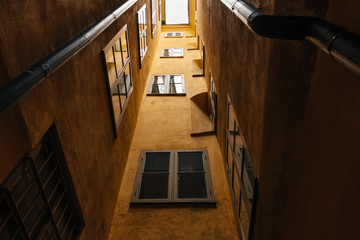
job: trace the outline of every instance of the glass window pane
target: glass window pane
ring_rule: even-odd
[[[113,93],[112,96],[113,109],[115,118],[116,123],[120,115],[121,111],[120,104],[119,95]]]
[[[142,179],[141,187],[140,192],[139,199],[164,199],[168,198],[168,178],[169,174],[148,174],[144,173]]]
[[[241,198],[241,202],[240,215],[240,220],[242,227],[244,231],[245,237],[245,239],[248,239],[250,223],[249,220],[247,213],[246,207],[244,202],[243,198]]]
[[[235,195],[236,200],[236,204],[239,204],[240,198],[240,192],[241,192],[240,188],[240,184],[239,180],[240,178],[236,170],[236,168],[234,165],[234,178],[232,186],[233,187],[233,191]]]
[[[154,79],[151,91],[151,93],[156,94],[160,94],[165,93],[165,75],[157,75],[153,77],[155,78]]]
[[[203,171],[204,169],[203,165],[202,152],[178,152],[178,170],[179,172],[196,171]]]
[[[124,81],[126,85],[126,94],[128,93],[132,85],[131,76],[130,67],[130,63],[126,65],[124,71],[123,75]],[[124,93],[125,95],[125,92]]]
[[[110,88],[115,81],[116,79],[115,63],[114,60],[114,56],[112,50],[112,48],[110,48],[105,54],[107,69],[108,76],[109,80]]]
[[[170,153],[171,152],[147,152],[146,155],[146,160],[144,170],[144,172],[167,172],[169,171]]]
[[[207,198],[206,184],[205,177],[205,173],[179,173],[178,176],[178,198]]]
[[[234,134],[234,130],[235,114],[234,110],[231,103],[230,105],[228,105],[229,116],[228,117],[228,129],[230,134],[230,138],[231,144],[235,144],[233,143],[234,139],[233,141]]]
[[[178,75],[170,75],[169,88],[169,93],[175,94],[176,93],[184,93],[183,87],[182,84],[182,76]]]
[[[228,144],[227,153],[227,157],[228,159],[227,158],[228,168],[231,169],[232,169],[233,161],[233,157],[231,145],[228,143],[227,146]]]
[[[122,62],[122,58],[120,45],[119,41],[116,41],[115,45],[113,46],[115,59],[116,71],[117,76],[119,76],[121,70],[123,66]]]
[[[121,35],[121,47],[124,63],[125,63],[128,57],[129,57],[128,52],[127,42],[126,31],[125,33]]]

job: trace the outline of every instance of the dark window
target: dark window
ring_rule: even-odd
[[[14,170],[1,186],[0,201],[0,239],[76,239],[79,235],[84,225],[83,219],[67,167],[63,155],[56,132],[55,127],[52,127],[46,134],[38,145]]]
[[[172,202],[214,202],[213,190],[212,190],[210,170],[208,161],[207,150],[166,150],[162,151],[142,151],[140,161],[136,178],[132,200],[133,203],[149,203]]]
[[[242,237],[244,239],[252,239],[253,220],[255,215],[255,207],[257,183],[257,177],[243,136],[232,104],[228,96],[228,108],[226,137],[227,151],[226,165],[230,183],[231,184],[237,216],[239,220]]]
[[[147,37],[147,21],[146,8],[146,4],[144,4],[144,6],[137,12],[138,30],[139,47],[140,69],[143,60],[146,54],[148,46]]]
[[[153,75],[148,89],[147,95],[185,95],[185,90],[184,75]]]
[[[129,98],[131,94],[133,89],[133,85],[131,72],[130,55],[129,51],[127,29],[127,25],[125,25],[115,36],[107,45],[102,51],[103,59],[106,71],[105,70],[106,83],[108,90],[109,103],[111,107],[111,116],[112,114],[114,132],[115,136],[120,122],[126,107]]]

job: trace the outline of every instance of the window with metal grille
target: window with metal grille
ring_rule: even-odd
[[[158,203],[181,202],[196,202],[215,203],[212,187],[210,169],[208,159],[208,155],[206,150],[155,150],[153,151],[142,151],[135,183],[132,201],[134,203]]]
[[[55,127],[51,127],[34,150],[23,160],[19,164],[1,185],[0,200],[0,239],[77,239],[83,228],[84,223],[68,170],[65,163],[63,155],[56,132]]]
[[[117,129],[120,123],[122,117],[127,105],[128,101],[133,89],[133,85],[131,72],[130,55],[128,43],[127,25],[125,25],[114,37],[107,45],[102,51],[103,60],[105,71],[106,84],[108,91],[108,98],[112,120],[113,127],[115,138],[117,135]]]
[[[166,95],[186,95],[185,90],[184,74],[176,74],[178,75],[172,74],[174,75],[153,75],[148,89],[147,95],[163,96]]]
[[[240,225],[241,235],[242,233],[242,239],[246,239],[251,240],[253,232],[252,233],[255,213],[257,182],[256,173],[251,160],[249,152],[246,146],[244,138],[240,129],[238,121],[235,115],[234,109],[229,97],[228,95],[228,105],[226,139],[226,144],[227,154],[226,163],[228,175],[232,190],[236,212]]]

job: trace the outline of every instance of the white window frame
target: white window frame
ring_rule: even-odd
[[[183,48],[166,48],[161,50],[160,58],[182,58],[184,57],[184,53]],[[174,52],[178,52],[181,54],[179,55],[174,55],[173,56]],[[165,51],[167,50],[168,52],[168,56],[165,56]]]
[[[180,96],[185,96],[186,94],[185,87],[184,74],[168,74],[170,75],[163,74],[160,74],[156,75],[152,75],[152,77],[148,88],[147,95],[152,96],[169,96],[173,95]],[[170,93],[170,77],[172,76],[181,76],[182,78],[182,88],[183,92],[179,93]],[[152,93],[152,90],[154,82],[156,76],[165,76],[165,88],[164,93]]]
[[[146,55],[147,50],[148,48],[147,29],[147,19],[146,8],[146,4],[144,4],[142,8],[138,11],[136,15],[137,17],[138,38],[139,54],[139,62],[140,70],[142,67],[142,63]]]
[[[210,168],[209,163],[208,153],[206,149],[199,149],[193,150],[143,150],[141,153],[136,177],[133,191],[131,203],[215,203],[215,199],[212,185]],[[207,198],[179,198],[178,195],[177,173],[178,171],[178,152],[202,152],[203,165],[205,176]],[[168,197],[163,199],[139,199],[140,193],[143,173],[145,165],[146,159],[146,153],[163,153],[166,152],[170,152],[169,168],[168,191]]]

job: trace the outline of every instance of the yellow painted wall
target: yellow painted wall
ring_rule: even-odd
[[[193,48],[196,43],[196,38],[187,38],[175,39],[163,38],[163,32],[156,53],[154,63],[149,74],[169,74],[176,73],[185,75],[186,96],[148,96],[144,95],[136,128],[123,180],[121,186],[110,236],[110,240],[123,239],[234,239],[239,238],[233,213],[233,208],[222,158],[216,136],[211,136],[195,138],[190,138],[191,128],[191,105],[190,98],[198,93],[208,91],[204,78],[193,78],[192,74],[201,72],[195,60],[200,58],[200,51],[187,51],[186,48]],[[207,149],[209,154],[209,160],[216,204],[216,208],[206,208],[190,207],[170,208],[157,206],[146,208],[131,208],[130,203],[141,150],[160,150],[172,149]],[[159,59],[161,49],[168,47],[184,47],[184,59]],[[184,35],[189,35],[193,32],[184,32]],[[151,80],[149,76],[147,83]]]

